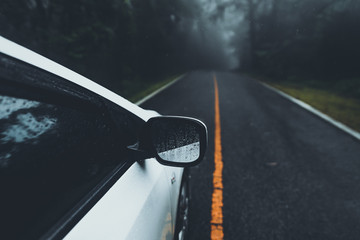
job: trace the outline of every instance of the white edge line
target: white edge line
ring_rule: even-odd
[[[330,123],[336,127],[344,131],[352,136],[358,140],[360,140],[360,133],[348,127],[342,123],[321,112],[308,104],[298,99],[294,98],[287,94],[275,88],[270,86],[266,83],[260,82],[262,85],[275,92],[287,99],[316,115],[321,118]]]
[[[182,75],[176,78],[169,83],[156,90],[150,94],[146,96],[140,100],[135,103],[135,104],[139,106],[140,105],[156,95],[162,91],[169,87],[182,78],[187,74],[182,74]]]

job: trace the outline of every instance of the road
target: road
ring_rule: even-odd
[[[209,132],[209,145],[205,158],[201,164],[191,169],[191,188],[190,239],[210,239],[211,231],[213,192],[215,126],[215,98],[214,75],[218,83],[219,115],[221,129],[222,177],[222,226],[225,239],[360,239],[360,142],[352,137],[265,87],[256,81],[236,73],[198,71],[190,73],[185,77],[143,104],[142,107],[155,110],[165,115],[181,115],[199,118],[207,124]]]

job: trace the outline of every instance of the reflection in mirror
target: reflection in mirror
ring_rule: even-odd
[[[196,123],[189,121],[184,121],[184,119],[178,120],[169,121],[169,119],[166,121],[162,121],[160,118],[158,121],[154,121],[152,127],[152,140],[156,151],[160,158],[164,160],[182,163],[189,163],[197,160],[200,156],[200,136],[198,126]]]

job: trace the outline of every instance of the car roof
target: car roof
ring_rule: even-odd
[[[145,121],[154,116],[159,115],[152,111],[148,111],[143,109],[124,98],[100,85],[81,75],[55,62],[32,51],[1,36],[0,37],[0,53],[7,55],[56,75],[85,88],[111,101],[136,115]]]

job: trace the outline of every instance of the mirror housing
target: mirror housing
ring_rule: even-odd
[[[171,116],[161,116],[157,117],[153,117],[146,122],[140,134],[139,141],[137,144],[127,147],[129,148],[143,154],[147,157],[155,157],[159,163],[170,166],[185,167],[197,165],[203,158],[207,147],[208,138],[206,125],[202,122],[194,118]]]

